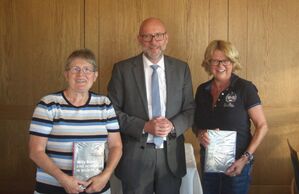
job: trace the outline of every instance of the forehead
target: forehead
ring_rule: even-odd
[[[162,32],[163,34],[166,30],[165,31],[165,27],[160,21],[156,20],[150,20],[152,21],[148,21],[144,23],[143,24],[140,29],[140,34],[152,34]]]
[[[72,66],[91,66],[93,65],[89,63],[86,59],[80,58],[76,58],[72,60],[70,64]]]
[[[224,52],[217,49],[212,53],[212,58],[215,59],[226,59],[227,58]]]

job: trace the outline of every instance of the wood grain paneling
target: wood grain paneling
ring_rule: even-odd
[[[247,0],[231,0],[229,1],[228,34],[228,40],[232,42],[236,47],[239,52],[240,56],[240,62],[242,66],[242,70],[238,72],[237,73],[237,74],[244,78],[247,78],[246,71],[247,73],[247,59],[248,39],[247,41],[248,33],[248,9]]]
[[[13,120],[7,121],[1,120],[0,123],[1,139],[0,144],[1,148],[0,169],[1,174],[0,179],[0,193],[12,193],[10,194],[19,193],[33,193],[33,189],[35,174],[34,176],[35,168],[33,164],[29,159],[28,156],[27,144],[28,140],[28,130],[29,120],[25,121]],[[17,187],[16,183],[20,183]]]
[[[82,0],[70,1],[48,0],[46,1],[28,0],[1,0],[1,13],[5,13],[1,20],[1,28],[5,30],[2,37],[5,44],[1,44],[1,50],[3,61],[1,65],[1,86],[1,93],[0,97],[1,103],[6,104],[20,105],[27,104],[35,104],[38,99],[47,93],[62,89],[64,85],[63,68],[65,59],[73,49],[79,48],[83,46],[82,41],[83,33],[82,29],[83,25],[81,20],[83,16],[82,9]]]
[[[250,194],[290,194],[290,187],[287,185],[264,185],[262,186],[251,186],[250,190]]]
[[[287,193],[290,182],[293,176],[286,139],[288,138],[299,148],[298,142],[299,134],[299,121],[297,117],[299,110],[299,82],[297,58],[299,51],[297,42],[299,30],[299,2],[295,0],[208,0],[163,0],[157,1],[119,0],[0,0],[0,119],[1,125],[0,146],[4,147],[5,157],[11,157],[0,160],[0,166],[4,166],[0,178],[3,184],[9,184],[14,179],[25,182],[32,179],[32,165],[26,157],[27,137],[28,124],[31,116],[33,108],[42,95],[64,88],[63,67],[65,59],[72,50],[82,47],[87,47],[94,51],[98,59],[100,74],[98,82],[94,85],[93,90],[106,94],[107,83],[110,79],[112,67],[115,62],[138,54],[140,50],[136,37],[138,33],[140,23],[147,17],[159,17],[165,22],[170,38],[166,53],[188,62],[191,70],[194,90],[201,83],[208,80],[208,76],[200,65],[202,60],[204,51],[209,42],[214,39],[230,40],[239,50],[243,70],[238,73],[244,78],[251,80],[257,87],[264,106],[270,129],[266,138],[257,151],[251,190],[250,194],[282,194]],[[190,130],[186,132],[186,141],[193,144],[197,160],[199,148],[197,141]],[[28,170],[16,166],[20,164],[19,160],[24,160]],[[19,170],[27,173],[27,177],[16,177]],[[18,191],[26,191],[25,187],[21,186],[11,193]],[[11,148],[14,141],[16,146]],[[3,172],[7,177],[2,176]]]
[[[140,18],[140,0],[132,0],[128,1],[124,0],[112,0],[110,1],[99,1],[99,5],[98,9],[100,14],[100,17],[98,21],[99,29],[99,42],[98,46],[100,70],[100,74],[99,81],[101,86],[100,89],[101,93],[106,94],[108,81],[110,80],[111,71],[112,71],[113,64],[120,60],[122,60],[131,56],[138,54],[138,49],[139,47],[137,43],[138,25],[141,19]]]
[[[64,88],[64,62],[67,56],[74,50],[84,46],[84,0],[45,0],[41,1],[37,0],[0,0],[0,61],[1,59],[0,69],[0,145],[2,149],[2,156],[0,160],[0,179],[1,183],[0,188],[0,193],[33,193],[34,176],[35,169],[33,164],[28,157],[28,130],[33,108],[41,97],[51,92],[55,92]]]
[[[185,10],[187,15],[187,34],[184,35],[185,41],[187,42],[186,53],[187,58],[186,59],[188,63],[191,70],[194,92],[195,93],[197,88],[199,84],[207,80],[208,76],[201,65],[204,55],[205,49],[208,44],[209,40],[209,1],[203,0],[193,0],[189,1],[189,5],[187,10]],[[176,46],[174,47],[178,50],[180,50],[180,47]]]
[[[248,70],[247,74],[249,79],[254,81],[258,86],[262,97],[266,106],[289,106],[298,105],[298,99],[296,94],[299,90],[297,82],[299,81],[297,76],[299,68],[295,58],[299,51],[299,46],[294,41],[296,40],[299,29],[299,17],[296,11],[299,7],[299,1],[288,0],[286,4],[279,1],[248,1],[248,40],[250,44],[248,48],[247,62],[248,66]]]
[[[292,167],[291,165],[290,154],[287,143],[287,137],[295,148],[299,148],[299,120],[298,116],[299,112],[299,107],[294,107],[292,108],[266,108],[265,111],[268,121],[269,128],[269,132],[264,141],[259,148],[256,153],[256,157],[255,166],[253,172],[253,185],[289,185],[293,176]]]
[[[229,24],[228,23],[229,19],[228,18],[229,4],[229,0],[210,0],[209,11],[209,40],[220,39],[227,40],[228,38],[228,28]]]

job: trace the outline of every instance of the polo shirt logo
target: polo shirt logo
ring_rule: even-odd
[[[234,103],[236,102],[237,98],[237,94],[234,92],[232,91],[230,92],[226,95],[225,100],[224,107],[231,107],[231,108],[235,107]]]

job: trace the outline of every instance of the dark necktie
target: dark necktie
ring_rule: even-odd
[[[153,70],[151,84],[152,105],[152,118],[154,118],[160,116],[161,116],[161,107],[160,98],[159,81],[158,77],[157,68],[160,66],[156,65],[152,65],[151,67]],[[154,142],[156,146],[160,146],[163,142],[164,141],[162,137],[156,136],[154,136]]]

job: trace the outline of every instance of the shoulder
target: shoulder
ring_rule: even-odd
[[[187,62],[184,61],[167,55],[164,55],[164,61],[167,63],[179,66],[188,66]]]
[[[257,89],[255,85],[250,81],[242,78],[236,75],[233,76],[235,77],[231,78],[234,80],[232,80],[234,83],[234,87],[235,85],[236,89],[247,90],[256,90],[257,92]]]
[[[54,93],[48,94],[42,97],[39,103],[49,104],[53,104],[53,103],[57,104],[58,103],[62,103],[62,101],[64,101],[63,95],[63,91],[58,91],[60,92],[56,92]]]
[[[91,94],[90,105],[96,105],[105,106],[109,106],[111,105],[111,101],[110,100],[107,96],[95,93],[96,92],[90,92]]]
[[[209,80],[201,84],[197,87],[197,91],[207,90],[208,92],[210,89],[212,80]]]
[[[137,63],[143,62],[142,61],[142,54],[139,54],[139,55],[131,57],[131,58],[126,59],[119,61],[116,63],[115,62],[115,66],[121,67],[135,65]]]
[[[196,91],[195,96],[196,101],[198,101],[200,99],[206,99],[209,94],[210,94],[211,86],[211,80],[207,81],[203,83],[198,86]]]

